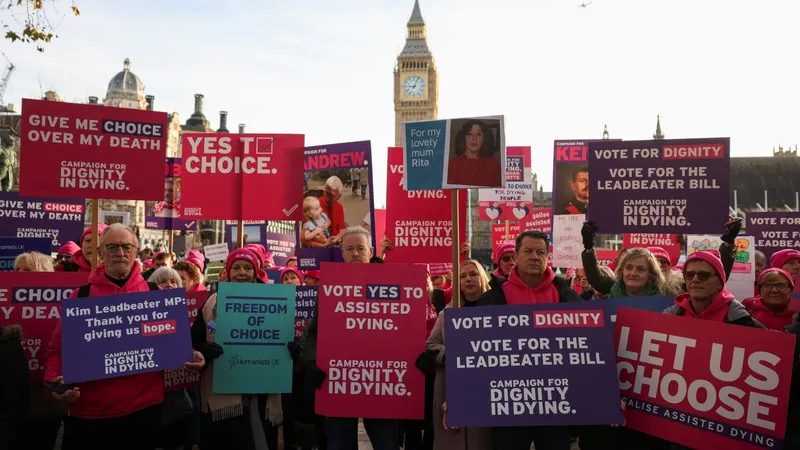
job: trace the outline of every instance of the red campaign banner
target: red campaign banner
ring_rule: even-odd
[[[172,369],[164,371],[164,386],[167,391],[171,391],[190,388],[199,386],[200,382],[200,373],[187,371],[183,369]],[[197,291],[186,294],[189,322],[191,326],[195,321],[200,310],[205,303],[209,295],[208,291]]]
[[[304,220],[302,204],[298,199],[303,199],[303,177],[304,135],[286,134],[183,133],[182,138],[182,183],[181,218],[187,220],[195,219],[214,220],[275,220],[298,221]]]
[[[386,213],[386,209],[374,209],[375,223],[375,242],[377,246],[380,246],[381,239],[382,239],[386,231],[386,219],[387,215]]]
[[[448,264],[447,274],[452,270],[452,203],[450,190],[433,190],[405,191],[403,187],[403,149],[399,147],[388,148],[387,166],[386,235],[393,244],[393,248],[387,255],[387,262],[396,263],[407,263]],[[466,242],[467,190],[461,190],[459,194],[459,245]]]
[[[670,255],[671,263],[674,265],[678,263],[682,252],[682,246],[677,242],[678,234],[661,234],[639,233],[627,233],[623,235],[623,249],[633,248],[662,247]]]
[[[714,322],[619,307],[614,332],[621,395],[628,401],[625,415],[627,427],[693,448],[723,448],[727,450],[740,450],[764,448],[783,448],[794,353],[795,337],[791,334]]]
[[[505,220],[516,221],[529,219],[533,211],[533,193],[531,163],[531,146],[508,146],[506,150],[506,188],[487,188],[478,190],[478,202],[479,220]]]
[[[595,254],[598,261],[599,265],[606,266],[612,262],[618,255],[620,251],[608,249],[595,249]]]
[[[424,266],[408,264],[351,264],[322,262],[319,291],[318,364],[327,375],[323,384],[316,394],[316,413],[328,417],[350,417],[418,420],[424,418],[424,374],[415,367],[416,358],[425,348],[426,332],[426,272]]]
[[[63,198],[91,198],[129,200],[163,200],[164,186],[153,181],[153,168],[162,166],[166,156],[167,138],[167,114],[162,112],[28,99],[23,99],[20,144],[20,194],[24,196],[51,196]]]
[[[0,327],[14,324],[21,325],[24,339],[23,346],[28,362],[31,380],[35,382],[42,381],[44,373],[44,351],[49,344],[52,333],[60,317],[60,303],[63,298],[68,298],[76,288],[88,282],[88,273],[63,272],[0,272]]]

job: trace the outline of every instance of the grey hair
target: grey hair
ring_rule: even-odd
[[[362,227],[358,226],[352,226],[345,229],[344,233],[342,234],[341,241],[344,241],[345,238],[350,235],[354,235],[358,234],[362,235],[366,238],[368,243],[371,243],[372,236],[370,232]]]
[[[102,246],[102,239],[106,234],[108,232],[112,230],[125,230],[131,234],[135,241],[137,249],[139,246],[139,240],[135,233],[133,229],[128,226],[121,223],[116,223],[109,225],[101,234],[99,240]]]
[[[343,185],[341,179],[337,176],[330,176],[326,181],[325,186],[333,190],[341,191],[343,189]]]
[[[54,270],[52,257],[35,251],[18,254],[13,263],[14,270],[16,270],[23,265],[27,265],[31,272],[53,272]]]
[[[182,283],[182,279],[177,271],[169,267],[162,267],[155,270],[148,280],[150,282],[158,284],[169,280],[173,280],[177,281],[177,287],[183,287]]]

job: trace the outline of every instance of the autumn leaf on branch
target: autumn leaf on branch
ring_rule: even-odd
[[[6,9],[0,9],[0,22],[6,31],[5,38],[13,43],[18,41],[25,43],[33,43],[40,52],[44,52],[44,44],[48,43],[57,36],[54,32],[66,15],[59,11],[59,4],[65,3],[59,0],[0,0],[0,5],[5,1]],[[72,15],[79,16],[80,12],[74,0],[69,3]],[[57,23],[51,21],[51,16],[59,19]]]

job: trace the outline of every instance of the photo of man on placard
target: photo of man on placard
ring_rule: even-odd
[[[556,199],[555,205],[562,205],[555,210],[557,215],[583,214],[587,214],[589,198],[589,169],[585,162],[575,162],[573,163],[561,163],[557,165],[557,172],[556,177],[557,183],[555,195]]]

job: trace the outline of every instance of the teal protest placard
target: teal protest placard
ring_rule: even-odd
[[[289,393],[292,389],[292,377],[293,363],[286,344],[294,339],[296,285],[224,282],[219,284],[217,296],[216,331],[215,342],[223,347],[224,354],[213,364],[213,392],[223,394]]]

